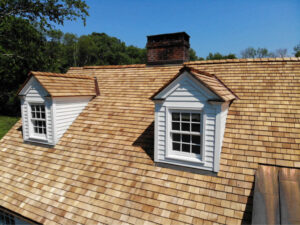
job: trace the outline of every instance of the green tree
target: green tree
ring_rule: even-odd
[[[195,61],[199,60],[198,56],[196,54],[195,50],[191,48],[189,50],[189,60],[191,61]]]
[[[63,67],[66,68],[73,66],[73,67],[77,66],[78,60],[78,38],[75,34],[69,33],[65,33],[63,39],[63,43],[64,53],[63,57],[64,59],[64,63]]]
[[[86,20],[86,16],[88,16],[88,6],[84,0],[0,0],[0,19],[1,21],[7,17],[20,17],[29,21],[34,22],[38,22],[43,29],[51,27],[51,23],[63,25],[65,20],[75,20],[78,18],[82,19],[85,24]]]
[[[15,94],[18,88],[25,80],[30,70],[40,70],[61,71],[65,70],[62,65],[67,64],[62,58],[63,53],[61,43],[61,33],[57,31],[51,31],[51,25],[56,24],[63,25],[65,20],[71,20],[82,19],[84,23],[88,15],[87,11],[88,7],[84,0],[0,0],[0,113],[12,115],[19,111],[19,107],[18,100]],[[48,43],[46,36],[50,39]]]
[[[48,60],[44,57],[44,53],[46,46],[46,40],[42,33],[38,31],[35,27],[26,20],[20,18],[8,17],[1,21],[0,26],[0,114],[6,114],[15,115],[19,110],[19,104],[18,99],[15,95],[18,88],[25,80],[29,71],[32,70],[44,70]]]
[[[209,54],[206,58],[206,60],[214,60],[229,59],[234,59],[236,58],[235,54],[229,53],[231,54],[226,55],[222,55],[222,54],[218,52],[216,53],[209,53]]]
[[[126,44],[115,37],[111,37],[104,33],[92,33],[92,34],[79,37],[78,42],[78,66],[91,65],[115,65],[143,63],[147,62],[146,61],[146,50],[142,49],[132,46],[126,46]]]
[[[264,48],[258,48],[256,49],[252,47],[249,47],[245,49],[246,50],[241,51],[241,57],[244,58],[260,58],[273,57],[277,56],[272,52],[269,52],[268,49]]]
[[[295,57],[300,57],[300,43],[294,47]]]

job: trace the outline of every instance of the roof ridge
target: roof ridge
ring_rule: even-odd
[[[190,65],[207,64],[212,64],[231,63],[236,63],[255,62],[277,62],[296,61],[300,61],[300,57],[284,57],[280,58],[252,58],[234,59],[228,59],[212,60],[194,61],[185,62],[184,65]]]
[[[214,75],[208,72],[196,69],[190,66],[184,65],[180,70],[180,72],[184,70],[187,70],[191,72],[194,72],[204,75],[211,77],[215,76]]]
[[[88,75],[79,75],[69,74],[65,73],[67,74],[60,73],[44,72],[36,71],[32,71],[27,75],[31,76],[29,75],[45,76],[60,77],[70,78],[81,79],[89,79],[94,80],[94,77],[86,76]]]
[[[199,74],[204,75],[215,78],[217,80],[230,92],[238,99],[240,98],[225,84],[225,83],[217,77],[217,75],[209,73],[205,71],[202,71],[186,65],[183,66],[185,67],[182,67],[180,71],[185,70],[189,70],[189,72],[195,72]]]
[[[78,69],[106,69],[110,69],[127,68],[141,68],[146,67],[146,64],[130,64],[126,65],[108,65],[94,66],[90,66],[78,67]],[[74,69],[77,67],[72,67],[72,69]]]

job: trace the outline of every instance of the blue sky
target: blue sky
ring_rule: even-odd
[[[198,56],[206,57],[211,52],[219,52],[223,54],[235,53],[239,56],[240,51],[250,46],[255,47],[265,47],[272,51],[281,48],[287,48],[290,55],[293,53],[293,47],[300,42],[300,0],[191,0],[87,0],[87,3],[90,7],[89,12],[90,16],[87,19],[87,24],[84,28],[82,21],[72,22],[66,22],[64,26],[57,27],[64,32],[70,32],[78,35],[89,34],[93,32],[106,33],[111,36],[117,37],[123,41],[128,45],[133,45],[139,47],[145,47],[147,35],[185,31],[191,36],[191,47],[196,51]]]

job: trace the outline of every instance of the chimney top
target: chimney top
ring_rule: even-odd
[[[184,32],[178,32],[176,33],[172,33],[155,35],[147,36],[147,64],[150,65],[173,64],[180,64],[184,62],[189,60],[189,46],[190,48],[189,40],[190,36]]]

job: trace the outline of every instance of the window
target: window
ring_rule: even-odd
[[[201,156],[201,113],[197,112],[179,112],[171,112],[171,133],[172,143],[171,145],[173,153],[188,156]]]
[[[32,104],[30,105],[31,111],[31,120],[33,135],[39,137],[46,137],[47,132],[46,123],[45,106],[42,104]]]
[[[11,214],[5,213],[6,212],[0,210],[0,224],[3,225],[1,224],[8,225],[14,225],[15,223],[15,221],[14,216],[10,215]]]

